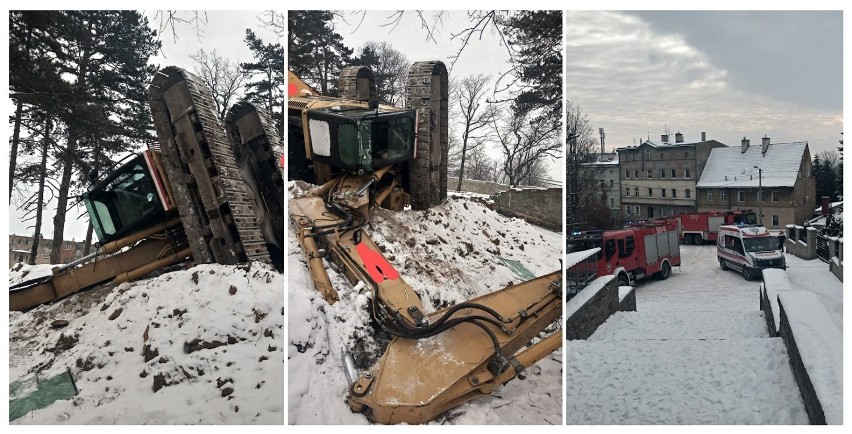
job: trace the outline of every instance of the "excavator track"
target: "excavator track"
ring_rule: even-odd
[[[256,260],[271,262],[254,208],[252,196],[245,186],[224,129],[218,119],[211,93],[201,79],[176,67],[168,67],[157,73],[149,89],[149,101],[169,180],[176,198],[177,206],[196,262],[214,262],[224,264],[232,264]]]
[[[284,180],[285,176],[283,160],[284,150],[274,123],[266,111],[248,102],[240,102],[233,106],[226,117],[225,126],[238,165],[243,174],[243,178],[255,197],[256,203],[255,210],[261,223],[270,252],[276,266],[283,268],[283,254],[285,219],[284,198]]]

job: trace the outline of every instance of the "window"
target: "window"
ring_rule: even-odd
[[[618,240],[619,258],[626,258],[631,256],[633,251],[635,247],[635,239],[632,235],[623,240]]]
[[[676,189],[671,189],[671,194],[672,198],[677,198]]]
[[[647,171],[647,178],[651,179],[652,177],[652,171],[653,170],[649,169]]]
[[[637,216],[641,216],[640,210],[640,206],[636,205],[638,206],[635,206],[635,215]]]
[[[639,177],[639,170],[637,169],[635,170],[634,171],[634,178],[638,179]]]
[[[773,202],[779,202],[780,198],[780,196],[779,191],[775,190],[777,191],[772,191],[771,196],[772,203]]]
[[[779,216],[777,215],[772,215],[772,226],[774,227],[778,227],[779,225]]]
[[[724,190],[720,190],[720,201],[722,202],[726,202],[727,200],[727,191],[723,189]]]
[[[684,152],[684,158],[687,159],[689,158],[689,152],[687,151],[688,152]]]
[[[614,208],[614,198],[610,198],[610,204],[611,208]]]
[[[660,178],[666,178],[666,176],[665,169],[660,169]]]
[[[662,188],[664,189],[661,189],[661,197],[665,198],[666,196],[666,189]]]
[[[614,188],[614,181],[615,180],[611,179],[609,181],[609,188],[612,189]]]
[[[44,253],[42,257],[46,260],[49,259],[49,254],[45,253]]]
[[[745,200],[745,192],[742,190],[738,190],[737,193],[737,198],[738,202],[744,202]]]
[[[713,200],[713,194],[712,190],[708,190],[706,196],[708,202],[709,202]]]
[[[637,187],[635,188],[634,189],[634,196],[638,197],[639,195],[639,188]]]
[[[650,188],[648,188],[648,197],[653,197],[653,190]]]
[[[646,150],[646,160],[650,160],[651,158],[651,154],[650,150]]]
[[[625,178],[628,179],[630,178],[630,172],[629,170],[625,170]]]
[[[662,153],[660,153],[660,158],[661,160],[664,159],[664,154]]]
[[[626,188],[626,191],[625,196],[630,196],[630,188],[628,188],[630,187]]]
[[[671,169],[671,178],[676,178],[676,169]]]
[[[685,189],[685,198],[691,198],[691,190],[689,189]]]
[[[605,259],[608,261],[613,257],[616,252],[616,245],[615,240],[611,239],[607,239],[609,240],[605,240],[604,246],[605,254]]]
[[[684,170],[684,179],[689,179],[690,177],[690,172],[688,168],[687,168],[685,169]]]
[[[762,202],[764,201],[763,197],[762,190],[758,190],[757,197],[758,202]]]

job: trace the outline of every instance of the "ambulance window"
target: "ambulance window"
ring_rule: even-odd
[[[609,239],[610,240],[605,240],[605,256],[607,261],[611,259],[615,253],[616,251],[616,247],[615,240]]]
[[[634,249],[635,245],[635,240],[634,236],[628,236],[626,239],[625,247],[620,253],[619,257],[624,258],[629,257],[632,253]]]

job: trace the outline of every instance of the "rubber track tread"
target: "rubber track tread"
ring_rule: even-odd
[[[250,199],[234,158],[231,147],[226,138],[225,132],[217,117],[210,91],[199,78],[178,68],[168,67],[156,75],[151,87],[152,112],[160,111],[167,112],[171,116],[168,126],[157,125],[158,136],[163,131],[174,131],[173,121],[178,121],[184,114],[183,110],[189,110],[193,107],[197,120],[194,124],[201,127],[201,134],[186,140],[201,139],[200,146],[204,155],[193,158],[208,158],[212,160],[212,166],[206,161],[207,173],[197,173],[198,167],[170,161],[191,172],[196,183],[200,183],[209,177],[211,186],[189,186],[185,176],[175,178],[169,172],[170,184],[182,183],[188,187],[189,195],[195,194],[200,197],[190,198],[193,202],[201,202],[206,219],[184,220],[184,226],[189,226],[188,236],[193,237],[192,231],[204,233],[211,255],[210,260],[220,263],[243,262],[249,260],[271,262]],[[185,86],[192,103],[177,110],[168,111],[165,107],[165,94],[172,86]],[[174,137],[172,132],[172,137],[159,137],[165,158],[174,159],[179,150],[165,150],[166,146],[179,148],[179,137]],[[220,223],[215,221],[220,219],[227,229],[224,234],[214,231],[212,240],[208,228]],[[155,114],[155,124],[165,121],[166,116]],[[193,254],[196,258],[197,243],[193,243]],[[214,195],[201,193],[206,190]],[[182,218],[186,215],[181,211]]]

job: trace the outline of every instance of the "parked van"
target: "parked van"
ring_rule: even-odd
[[[773,268],[786,269],[786,261],[777,237],[770,234],[766,228],[761,226],[737,226],[729,225],[720,227],[717,242],[717,258],[723,271],[731,268],[741,272],[746,280],[751,280],[762,276],[762,269]]]

